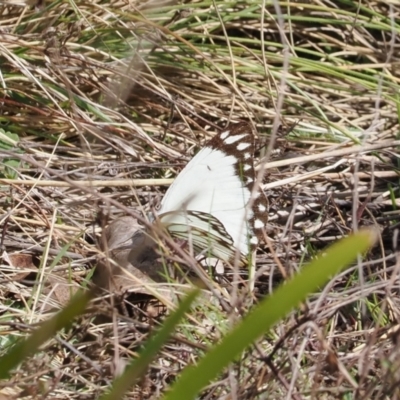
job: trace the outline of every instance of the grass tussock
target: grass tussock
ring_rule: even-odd
[[[176,4],[172,2],[39,2],[28,5],[8,0],[0,4],[0,244],[2,248],[0,298],[0,347],[2,353],[66,303],[77,288],[87,288],[100,255],[102,228],[120,215],[146,216],[184,165],[211,135],[230,121],[248,120],[258,133],[258,170],[264,170],[263,188],[270,201],[268,237],[258,250],[255,289],[250,295],[246,282],[206,281],[210,293],[200,298],[126,399],[159,398],[185,367],[194,363],[257,303],[327,246],[361,227],[374,226],[380,232],[378,246],[316,293],[245,352],[200,394],[203,399],[306,399],[399,399],[400,370],[397,341],[399,320],[397,230],[399,215],[398,142],[400,77],[397,66],[400,28],[398,5],[393,2],[318,1],[263,4],[258,1]],[[131,305],[124,292],[111,303],[98,298],[85,316],[49,341],[0,384],[0,398],[94,399],[100,396],[142,346],[184,289],[174,288],[174,297],[156,287],[159,301],[140,298]],[[169,266],[179,264],[183,257],[170,256]]]

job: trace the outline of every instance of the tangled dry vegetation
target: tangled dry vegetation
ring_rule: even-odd
[[[215,282],[225,297],[225,308],[213,300],[200,304],[154,362],[139,386],[133,387],[127,399],[158,397],[184,367],[192,362],[256,301],[298,270],[315,252],[362,226],[376,225],[380,232],[380,244],[354,266],[335,279],[255,345],[203,392],[201,398],[274,399],[293,398],[398,399],[400,372],[397,333],[399,315],[397,246],[398,198],[398,175],[399,63],[400,5],[381,2],[310,1],[306,4],[273,2],[265,7],[258,1],[175,4],[137,3],[120,1],[80,3],[46,2],[27,7],[5,3],[1,4],[0,17],[0,192],[1,224],[0,347],[5,350],[16,338],[25,336],[54,309],[64,305],[75,287],[87,287],[99,255],[100,229],[116,217],[138,212],[146,216],[171,181],[200,146],[229,121],[250,120],[259,135],[259,159],[267,162],[263,188],[270,199],[268,241],[258,250],[256,283],[253,300],[242,286],[233,291],[225,282]],[[136,302],[129,314],[100,301],[94,304],[90,312],[17,369],[9,381],[0,383],[2,398],[96,399],[162,318],[157,301]],[[101,314],[112,317],[101,321],[93,316]]]

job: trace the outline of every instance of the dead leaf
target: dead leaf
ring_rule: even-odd
[[[48,289],[50,294],[50,298],[54,300],[62,307],[66,305],[70,301],[72,296],[76,293],[79,288],[78,284],[67,279],[57,274],[53,274],[47,277],[47,281],[49,285]]]
[[[144,233],[143,229],[138,223],[136,219],[131,217],[123,217],[114,221],[105,229],[102,239],[102,248],[107,257],[99,258],[95,273],[92,281],[100,288],[112,293],[145,284],[153,284],[157,281],[162,281],[160,274],[162,267],[158,261],[158,255],[156,254],[154,241],[149,236]]]
[[[30,254],[17,253],[11,254],[4,252],[2,256],[3,260],[11,267],[22,272],[16,272],[12,277],[12,281],[20,281],[24,279],[33,272],[39,271],[33,262],[33,256]],[[14,271],[9,271],[12,272]]]

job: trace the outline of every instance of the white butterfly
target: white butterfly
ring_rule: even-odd
[[[250,201],[255,180],[254,159],[254,136],[250,127],[247,123],[232,124],[208,142],[184,168],[167,191],[161,203],[161,207],[158,213],[158,221],[173,237],[187,240],[196,252],[201,253],[207,257],[214,257],[232,264],[238,248],[240,254],[240,261],[243,265],[248,262],[249,255],[256,247],[267,221],[267,200],[263,192],[257,191],[253,194],[252,207],[247,207]]]
[[[164,269],[156,250],[158,241],[152,238],[158,235],[158,227],[165,228],[172,238],[184,239],[194,250],[197,255],[202,254],[206,259],[214,258],[233,264],[237,259],[236,254],[238,250],[240,264],[247,264],[251,254],[257,245],[267,221],[267,200],[263,192],[255,191],[251,200],[255,178],[254,161],[254,136],[248,124],[240,123],[230,126],[210,140],[184,168],[167,191],[163,199],[155,222],[148,229],[142,230],[136,219],[128,216],[115,220],[105,231],[106,254],[118,264],[100,263],[93,279],[98,286],[105,288],[119,275],[124,275],[123,283],[126,279],[125,270],[143,281],[144,275],[156,281],[164,281],[162,274]]]

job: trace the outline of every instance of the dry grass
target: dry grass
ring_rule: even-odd
[[[31,331],[32,325],[47,318],[53,308],[64,304],[73,288],[87,285],[96,262],[100,230],[106,221],[135,211],[147,214],[170,182],[204,141],[230,120],[249,119],[260,137],[260,158],[266,162],[264,188],[270,200],[268,242],[258,250],[256,297],[271,293],[276,284],[297,271],[315,252],[361,226],[377,225],[381,233],[381,243],[354,267],[340,275],[259,342],[201,395],[203,399],[306,398],[400,399],[398,385],[400,377],[397,328],[399,318],[397,245],[398,199],[398,162],[399,76],[398,67],[399,6],[370,1],[365,5],[345,2],[335,7],[329,2],[283,3],[264,8],[259,2],[233,3],[192,3],[188,5],[112,2],[106,3],[45,3],[34,9],[2,3],[0,25],[0,189],[1,229],[0,348],[4,348]],[[117,317],[114,308],[95,310],[112,316],[113,323],[98,324],[90,313],[48,344],[0,386],[6,398],[96,399],[160,320],[155,303],[149,306],[134,305],[133,314]],[[253,302],[242,291],[235,295],[234,307],[229,307],[231,292],[216,285],[226,299],[222,308],[216,301],[200,304],[127,398],[153,398],[160,395],[184,366],[191,363],[225,332]]]

